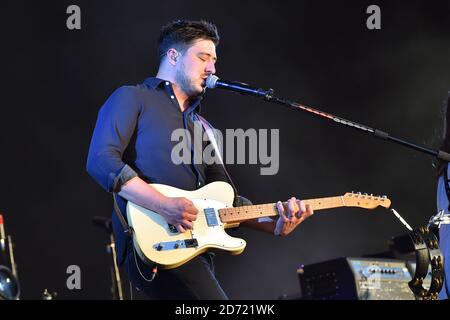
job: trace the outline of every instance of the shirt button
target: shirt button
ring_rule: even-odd
[[[172,98],[170,99],[175,99],[174,95],[169,96]]]
[[[165,85],[169,85],[169,82],[167,81],[166,80]]]

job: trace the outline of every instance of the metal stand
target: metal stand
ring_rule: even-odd
[[[256,88],[237,82],[230,82],[227,84],[221,84],[221,88],[226,87],[227,90],[235,91],[247,95],[252,95],[261,98],[266,101],[282,105],[294,111],[302,111],[325,120],[330,120],[337,124],[349,127],[373,135],[378,138],[391,141],[421,152],[434,156],[445,161],[450,161],[450,154],[440,150],[435,150],[412,143],[405,140],[394,137],[383,131],[366,126],[322,111],[305,105],[274,96],[274,90],[272,89],[265,90],[260,88]]]
[[[107,251],[110,253],[112,260],[111,274],[113,285],[111,289],[112,289],[112,293],[115,300],[124,300],[120,274],[118,265],[117,264],[116,252],[115,247],[115,242],[113,234],[111,232],[110,237],[110,243],[107,247]]]
[[[111,290],[112,295],[114,300],[124,300],[123,291],[120,273],[119,268],[117,264],[117,259],[115,245],[115,240],[112,229],[111,220],[110,218],[95,216],[92,221],[93,221],[94,225],[101,227],[108,233],[111,242],[107,246],[107,251],[110,256],[111,260],[111,265],[110,270],[112,283]]]

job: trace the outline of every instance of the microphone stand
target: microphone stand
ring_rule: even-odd
[[[110,268],[112,284],[111,291],[114,300],[124,300],[123,290],[122,285],[120,271],[117,262],[117,257],[115,239],[112,228],[111,219],[99,216],[95,216],[92,220],[93,224],[102,228],[109,234],[110,242],[107,246],[107,251],[110,255],[112,266]]]
[[[113,295],[115,296],[116,300],[124,300],[121,279],[118,265],[117,264],[117,257],[116,252],[114,235],[111,232],[110,237],[110,243],[107,247],[107,250],[110,252],[112,261],[113,267],[111,270],[111,277],[115,280],[113,283]]]
[[[394,213],[407,227],[410,231],[410,236],[413,241],[416,258],[416,269],[412,280],[407,284],[416,297],[421,300],[427,299],[432,300],[436,299],[442,287],[443,281],[443,273],[445,268],[442,262],[443,257],[439,247],[438,241],[432,232],[429,232],[428,228],[418,228],[413,230],[398,214],[395,210],[391,209]],[[252,95],[262,98],[266,101],[282,105],[296,111],[303,111],[320,118],[330,120],[343,126],[346,126],[369,134],[381,139],[391,141],[407,147],[433,156],[441,160],[450,162],[450,154],[440,150],[435,150],[425,147],[391,136],[386,132],[363,125],[298,103],[276,97],[273,89],[266,90],[253,88],[245,84],[234,82],[221,82],[220,87],[245,94]],[[432,267],[432,278],[430,288],[426,289],[422,286],[423,280],[427,274],[430,266]],[[436,215],[431,220],[437,220]]]
[[[10,235],[8,235],[7,238],[8,239],[9,255],[10,260],[11,268],[12,273],[18,282],[18,278],[17,265],[14,258],[14,254],[13,251],[14,245],[12,241],[12,239]]]
[[[450,154],[441,150],[434,150],[427,147],[421,146],[402,139],[391,136],[386,132],[363,125],[337,116],[323,111],[281,98],[274,96],[274,89],[265,90],[248,87],[243,93],[241,89],[240,93],[256,96],[262,98],[266,101],[282,105],[296,111],[302,111],[322,119],[333,121],[338,124],[358,130],[374,136],[381,139],[391,141],[407,147],[433,156],[444,161],[450,162]]]

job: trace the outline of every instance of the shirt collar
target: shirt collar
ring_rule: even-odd
[[[154,77],[150,77],[146,79],[145,78],[144,84],[148,86],[150,89],[154,89],[159,86],[162,82],[165,82],[165,80],[158,78]]]
[[[166,80],[154,77],[150,77],[144,80],[144,84],[148,86],[151,89],[155,89],[161,85],[161,84],[166,82]],[[204,96],[198,96],[198,97],[192,100],[190,106],[186,110],[187,113],[190,113],[196,110],[196,111],[200,113],[200,102],[202,101],[203,97]]]

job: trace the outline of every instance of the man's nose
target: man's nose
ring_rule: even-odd
[[[209,62],[206,67],[206,72],[209,74],[215,74],[216,70],[215,67],[215,63],[213,62]]]

